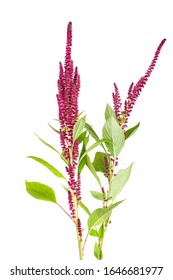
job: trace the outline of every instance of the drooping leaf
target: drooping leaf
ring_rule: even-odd
[[[96,230],[95,229],[91,229],[89,235],[94,237],[98,237],[98,234]]]
[[[49,127],[55,132],[59,134],[60,132],[51,125],[48,123]]]
[[[107,121],[111,115],[112,116],[116,119],[117,122],[117,120],[116,116],[113,110],[109,104],[106,105],[105,114],[105,120]]]
[[[104,158],[107,157],[106,153],[100,152],[96,152],[93,163],[93,165],[96,171],[103,172],[101,173],[106,173],[105,161]]]
[[[133,135],[137,130],[140,125],[140,121],[137,125],[127,130],[125,134],[125,139],[127,139]]]
[[[108,208],[98,208],[92,212],[88,219],[88,229],[90,233],[91,228],[101,224],[105,222],[109,217],[111,214],[112,209],[116,207],[125,200],[122,200],[110,205]]]
[[[125,169],[123,169],[119,170],[116,176],[114,177],[113,178],[111,182],[111,188],[112,202],[114,201],[116,197],[121,191],[128,180],[130,176],[133,164],[133,162],[130,166]]]
[[[105,143],[111,154],[115,159],[119,154],[124,145],[125,139],[124,133],[122,129],[119,125],[118,123],[113,116],[110,116],[105,123],[103,127],[102,135],[104,139],[106,139],[113,143],[113,144],[105,142]]]
[[[103,200],[104,198],[104,194],[100,192],[94,191],[90,191],[93,197],[98,200]]]
[[[73,132],[73,141],[74,141],[79,137],[83,130],[85,126],[86,118],[86,116],[84,116],[84,117],[78,120],[74,127]]]
[[[97,243],[95,243],[94,250],[94,255],[98,260],[102,260],[103,259],[103,255],[102,251],[100,247]]]
[[[36,161],[44,166],[49,170],[56,176],[60,178],[62,178],[66,180],[65,176],[58,170],[53,166],[46,161],[41,158],[33,156],[29,156],[26,158],[30,158]]]
[[[104,235],[104,230],[105,232],[104,228],[104,224],[101,224],[101,225],[98,230],[98,235],[99,239],[103,239]]]
[[[35,133],[34,133],[38,138],[41,142],[51,149],[58,153],[65,163],[67,164],[67,161],[60,152],[51,145],[50,144],[46,142]]]
[[[101,187],[101,183],[100,179],[97,174],[97,172],[96,172],[94,167],[91,161],[89,156],[87,154],[84,158],[86,159],[86,164],[89,169],[97,181],[100,187]]]
[[[27,181],[25,182],[26,186],[26,190],[31,196],[40,200],[43,200],[52,202],[56,203],[56,197],[53,189],[50,187],[46,185],[39,182],[29,182]]]

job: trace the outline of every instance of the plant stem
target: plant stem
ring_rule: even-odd
[[[79,255],[79,259],[81,260],[85,259],[84,258],[82,247],[82,240],[78,233],[78,229],[76,225],[77,235],[78,245]]]
[[[84,241],[82,250],[84,254],[84,252],[85,247],[89,234],[89,232],[88,232]]]
[[[69,214],[67,212],[61,205],[56,202],[56,203],[64,212],[69,218],[73,221],[73,220]]]
[[[75,213],[76,217],[75,220],[76,232],[78,245],[79,257],[80,260],[83,260],[84,258],[82,247],[82,237],[80,235],[78,225],[78,220],[79,216],[78,211],[78,205],[79,205],[76,197],[74,195],[74,199]]]

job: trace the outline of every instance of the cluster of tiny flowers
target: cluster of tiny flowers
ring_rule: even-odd
[[[167,39],[163,39],[159,45],[156,51],[153,59],[144,76],[143,75],[135,85],[132,83],[129,88],[127,98],[124,103],[124,107],[122,110],[122,104],[118,88],[114,82],[114,86],[115,92],[111,95],[113,95],[113,99],[114,111],[118,121],[125,133],[126,131],[129,117],[135,104],[137,99],[151,74],[155,66],[161,50],[166,40]]]
[[[78,233],[81,239],[82,239],[82,230],[81,225],[81,221],[78,217],[77,224]]]
[[[103,208],[107,207],[106,206],[107,199],[104,187],[101,188],[101,189],[103,196]]]
[[[61,61],[59,67],[59,78],[57,83],[58,89],[57,99],[58,103],[59,110],[60,130],[60,141],[64,157],[67,161],[66,171],[67,171],[69,178],[68,184],[69,184],[70,193],[68,196],[69,207],[71,211],[71,216],[74,217],[74,210],[72,206],[71,190],[76,196],[79,201],[81,199],[80,192],[80,177],[75,178],[77,162],[79,154],[78,140],[73,141],[73,132],[74,126],[77,121],[78,113],[78,99],[80,87],[80,78],[77,67],[74,70],[73,63],[71,58],[72,36],[72,24],[70,21],[67,28],[67,34],[66,51],[64,68]]]

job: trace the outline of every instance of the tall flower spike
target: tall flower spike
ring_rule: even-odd
[[[77,121],[78,111],[78,101],[80,86],[80,79],[77,66],[74,70],[73,63],[71,56],[72,40],[72,24],[73,23],[69,22],[67,28],[66,52],[64,66],[60,62],[59,69],[59,78],[57,83],[58,89],[57,99],[59,111],[60,129],[60,140],[63,154],[68,163],[66,169],[68,176],[68,184],[69,190],[68,197],[69,207],[71,215],[74,219],[75,215],[74,204],[72,193],[79,200],[81,199],[80,184],[80,175],[76,176],[76,168],[79,154],[78,141],[73,141],[73,132],[74,126]]]
[[[114,85],[115,93],[112,93],[113,98],[114,110],[118,121],[120,122],[121,120],[121,107],[122,105],[119,91],[117,86],[114,82]]]
[[[144,76],[142,76],[136,84],[135,87],[133,83],[131,84],[129,88],[127,97],[124,103],[124,108],[122,112],[121,109],[121,101],[119,92],[117,87],[115,83],[114,84],[115,93],[113,93],[113,99],[114,111],[119,123],[124,131],[124,134],[126,131],[129,117],[136,102],[136,101],[152,72],[153,71],[157,61],[162,48],[166,40],[167,39],[163,39],[159,45],[154,55],[153,59]]]
[[[153,59],[144,76],[141,77],[134,87],[133,88],[133,84],[130,86],[127,98],[124,103],[125,124],[126,128],[127,126],[128,119],[136,102],[136,101],[139,96],[141,92],[152,72],[153,71],[157,61],[162,48],[166,40],[167,39],[163,39],[159,45],[156,51]]]
[[[70,156],[69,149],[71,149],[73,142],[73,129],[75,124],[77,120],[78,110],[78,99],[80,87],[80,78],[77,67],[76,67],[74,71],[73,62],[71,58],[72,36],[72,24],[70,21],[67,28],[67,33],[66,50],[64,68],[60,62],[59,71],[59,78],[57,83],[58,85],[58,91],[57,98],[59,110],[60,128],[60,136],[62,149],[67,161],[71,161]],[[75,147],[75,152],[78,156],[78,147]]]

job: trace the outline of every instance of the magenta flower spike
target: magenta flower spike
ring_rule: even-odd
[[[60,129],[60,135],[61,145],[64,156],[68,163],[66,170],[69,176],[69,180],[68,182],[70,193],[68,197],[71,214],[73,218],[75,217],[74,208],[72,207],[73,201],[71,195],[71,191],[76,196],[79,201],[81,199],[80,182],[80,174],[76,179],[75,177],[76,167],[79,153],[78,150],[78,140],[73,141],[73,130],[75,125],[77,121],[78,111],[78,99],[80,87],[80,78],[77,67],[74,70],[73,63],[71,58],[72,36],[72,24],[70,21],[67,28],[67,35],[66,50],[64,68],[61,62],[59,68],[58,91],[57,98],[59,111]]]
[[[124,107],[122,110],[122,105],[119,92],[117,87],[115,83],[114,82],[115,93],[113,93],[113,97],[114,111],[117,118],[124,131],[125,132],[127,128],[128,120],[136,101],[145,85],[149,78],[155,66],[161,50],[166,40],[167,39],[163,39],[159,45],[156,51],[153,59],[144,76],[143,75],[135,85],[132,83],[129,88],[128,92],[127,97],[124,103]]]

